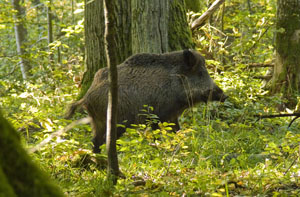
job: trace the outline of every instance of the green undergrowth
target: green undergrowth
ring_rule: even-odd
[[[300,174],[299,157],[300,122],[296,120],[289,129],[288,126],[291,118],[258,119],[255,115],[271,113],[276,113],[276,106],[282,102],[278,97],[269,95],[267,91],[260,88],[262,81],[251,79],[255,72],[246,69],[242,72],[238,70],[216,74],[212,74],[218,85],[228,94],[229,99],[223,103],[198,104],[189,110],[186,110],[180,119],[182,130],[175,132],[171,130],[172,123],[161,123],[159,130],[153,130],[149,127],[151,121],[144,125],[136,125],[128,130],[117,142],[120,168],[126,178],[120,179],[115,187],[106,181],[106,165],[105,146],[102,147],[102,154],[98,155],[91,153],[91,129],[89,125],[79,125],[60,136],[52,140],[39,150],[31,155],[37,164],[51,175],[67,195],[72,196],[138,196],[151,195],[168,196],[191,195],[224,196],[229,195],[297,195],[299,191],[299,178]],[[5,96],[1,97],[1,105],[7,118],[22,135],[24,145],[29,149],[35,146],[55,131],[64,127],[72,121],[63,118],[67,105],[79,93],[68,75],[59,75],[61,81],[65,81],[63,86],[57,83],[47,87],[42,83],[12,83],[4,80],[1,85],[5,87],[7,91]],[[73,120],[86,116],[77,113]],[[150,111],[148,117],[153,117]]]
[[[223,20],[212,20],[201,28],[192,33],[197,49],[205,56],[208,69],[215,82],[224,90],[229,97],[224,103],[201,103],[184,112],[180,119],[181,131],[171,131],[172,123],[161,123],[159,130],[150,130],[151,120],[145,125],[136,125],[129,129],[118,141],[119,167],[126,178],[120,178],[115,186],[106,180],[106,165],[105,146],[102,147],[102,154],[96,155],[91,152],[92,147],[91,138],[92,134],[90,125],[79,125],[48,142],[36,152],[31,154],[33,160],[57,182],[67,196],[298,196],[300,185],[299,181],[300,171],[299,160],[300,120],[298,119],[289,127],[292,117],[258,119],[256,115],[280,113],[278,109],[287,101],[281,99],[281,95],[270,95],[263,81],[259,77],[268,73],[268,68],[249,68],[250,63],[274,63],[274,48],[273,44],[275,7],[275,1],[251,1],[251,10],[244,2],[237,0],[227,2]],[[76,114],[72,120],[63,119],[69,103],[78,96],[79,90],[78,82],[83,71],[83,55],[78,48],[83,44],[78,37],[71,37],[69,48],[78,52],[69,51],[65,48],[64,60],[59,64],[49,65],[48,54],[35,53],[32,59],[37,65],[32,68],[32,77],[26,82],[22,82],[12,75],[6,75],[0,78],[0,107],[2,112],[22,136],[22,143],[28,149],[35,147],[54,132],[65,127],[73,121],[86,116],[86,114]],[[221,16],[221,9],[215,15],[215,19]],[[198,16],[208,8],[204,6]],[[156,118],[146,110],[146,115]],[[12,64],[6,64],[1,71]]]

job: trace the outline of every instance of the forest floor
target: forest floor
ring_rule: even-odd
[[[242,71],[237,69],[219,73],[211,73],[216,82],[231,97],[224,103],[216,103],[200,104],[184,112],[180,120],[182,130],[175,132],[169,132],[171,124],[161,123],[161,129],[151,130],[148,125],[137,125],[129,130],[118,140],[119,168],[126,177],[118,180],[116,187],[106,180],[106,165],[105,146],[102,147],[102,154],[98,155],[91,153],[91,129],[89,125],[79,125],[51,141],[31,155],[35,162],[52,176],[67,195],[72,196],[132,196],[150,196],[154,195],[165,196],[187,196],[191,195],[208,196],[297,196],[300,192],[300,184],[299,180],[300,172],[299,157],[300,121],[296,120],[289,128],[288,126],[293,117],[258,119],[255,115],[277,113],[276,107],[283,103],[279,96],[272,96],[265,90],[261,88],[262,82],[258,79],[253,79],[256,72],[251,69]],[[56,130],[61,129],[73,121],[63,119],[67,106],[78,94],[78,89],[69,76],[64,74],[65,70],[57,68],[55,78],[46,78],[30,83],[23,83],[5,80],[1,84],[7,92],[1,92],[0,105],[6,117],[22,135],[24,146],[29,149],[34,147]],[[80,119],[87,114],[76,114],[73,120]]]

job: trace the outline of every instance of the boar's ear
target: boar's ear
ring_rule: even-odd
[[[194,54],[189,49],[185,49],[183,52],[183,55],[184,61],[186,64],[188,68],[189,69],[193,69],[194,65],[195,66],[197,62],[197,60]]]

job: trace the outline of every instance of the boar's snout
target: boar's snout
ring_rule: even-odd
[[[230,96],[227,96],[227,95],[223,93],[221,96],[220,101],[221,102],[225,102],[225,100]]]
[[[223,90],[216,85],[215,85],[212,91],[211,92],[211,100],[213,101],[217,101],[224,102],[228,97],[223,91]]]

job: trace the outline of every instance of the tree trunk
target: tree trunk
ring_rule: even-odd
[[[169,1],[153,0],[147,0],[143,1],[137,0],[132,0],[131,3],[132,14],[131,17],[131,21],[132,53],[134,54],[143,52],[154,53],[164,53],[168,51],[168,30],[169,8]]]
[[[53,0],[50,0],[48,5],[47,8],[47,15],[48,31],[48,45],[50,54],[49,57],[50,62],[53,63],[54,58],[53,53],[52,51],[51,53],[51,49],[50,45],[53,41],[53,25],[52,23],[53,19],[51,11],[52,1]]]
[[[107,173],[108,179],[111,179],[115,185],[117,182],[117,177],[119,174],[119,169],[117,153],[116,147],[117,131],[117,115],[118,93],[118,87],[117,58],[117,46],[115,38],[117,30],[115,23],[117,15],[115,9],[115,5],[116,1],[112,0],[105,0],[104,3],[105,28],[104,41],[107,64],[109,71],[108,78],[110,85],[108,96],[107,119],[106,143],[108,158],[108,162]]]
[[[116,59],[118,64],[122,62],[132,54],[144,52],[152,52],[159,53],[189,48],[193,48],[192,35],[187,22],[185,12],[186,14],[184,0],[174,0],[156,1],[117,0],[115,8],[118,15],[116,18],[116,26],[118,30],[115,38],[117,46],[117,55]],[[92,82],[94,75],[98,69],[106,66],[106,63],[104,51],[104,18],[102,1],[90,1],[86,0],[85,11],[85,28],[86,66],[87,68],[82,81],[82,89],[79,98],[83,96]]]
[[[84,22],[85,34],[85,56],[86,70],[83,76],[83,79],[81,83],[81,92],[78,98],[81,98],[86,92],[90,86],[92,82],[94,75],[97,71],[99,69],[106,66],[105,54],[104,49],[104,29],[105,25],[104,22],[103,1],[101,0],[93,1],[85,0],[85,18]]]
[[[169,16],[168,33],[168,37],[169,51],[173,51],[185,49],[194,48],[194,44],[192,40],[192,34],[186,19],[186,11],[185,4],[184,0],[168,0],[170,8],[169,9]],[[145,23],[145,28],[147,28],[146,24]]]
[[[34,164],[29,156],[26,152],[21,145],[20,140],[18,134],[11,126],[2,116],[0,112],[0,179],[0,196],[55,196],[63,196],[63,194],[58,187],[54,185],[44,173]]]
[[[295,94],[300,91],[300,0],[277,0],[277,25],[276,42],[276,59],[273,76],[272,80],[271,89],[273,93],[278,92],[283,93],[284,97],[289,99],[291,105],[295,105],[296,100],[291,97]]]
[[[23,22],[25,15],[25,8],[20,5],[24,1],[16,0],[11,0],[13,7],[16,12],[14,15],[15,26],[14,24],[16,42],[18,55],[20,56],[20,62],[19,62],[22,75],[23,79],[26,80],[28,76],[29,66],[27,61],[26,60],[25,55],[26,49],[25,51],[26,46],[25,46],[27,31],[23,23]]]
[[[98,69],[102,68],[107,66],[106,61],[104,47],[104,33],[105,25],[104,23],[103,0],[91,1],[86,0],[85,3],[85,47],[85,56],[86,70],[83,77],[82,84],[82,88],[79,97],[80,98],[84,95],[90,86],[93,80],[94,76]],[[116,8],[118,15],[116,18],[116,22],[115,24],[118,29],[116,33],[117,55],[116,59],[118,64],[125,60],[129,56],[131,55],[130,20],[130,1],[126,0],[117,0]]]

